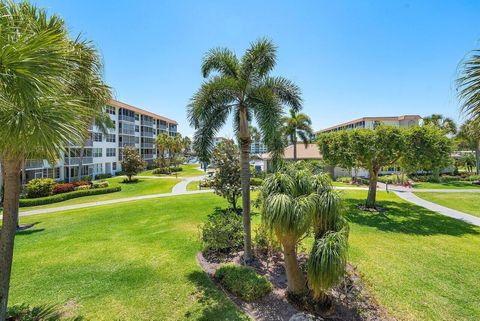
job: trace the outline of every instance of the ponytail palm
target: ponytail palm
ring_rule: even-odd
[[[243,57],[239,58],[229,49],[219,48],[210,50],[203,59],[202,68],[202,73],[206,80],[191,100],[188,109],[188,114],[191,125],[195,128],[194,147],[200,159],[206,160],[210,158],[214,144],[214,137],[227,121],[229,114],[233,115],[235,133],[239,140],[241,152],[241,172],[243,221],[245,232],[245,261],[252,259],[251,243],[250,212],[250,180],[249,157],[251,138],[249,130],[249,122],[255,119],[265,143],[270,150],[278,152],[282,147],[279,131],[284,105],[298,111],[301,107],[300,89],[290,81],[282,77],[271,77],[270,73],[276,65],[276,48],[270,40],[260,39],[252,44]]]
[[[12,1],[0,2],[0,124],[0,157],[3,166],[4,188],[3,224],[0,235],[0,321],[5,320],[8,297],[13,249],[18,213],[20,185],[19,173],[22,162],[26,159],[43,159],[54,160],[60,157],[69,143],[80,145],[87,133],[93,115],[98,113],[99,104],[92,104],[92,99],[107,88],[101,78],[101,65],[96,51],[90,44],[79,39],[73,40],[69,38],[64,22],[57,15],[49,15],[45,12],[26,2],[16,3]]]
[[[313,175],[307,170],[298,170],[293,167],[276,173],[267,178],[262,188],[262,196],[263,200],[262,217],[263,222],[276,236],[283,248],[288,285],[287,292],[296,295],[301,295],[312,289],[315,298],[324,297],[324,292],[342,278],[346,263],[348,227],[340,212],[340,196],[332,187],[331,182],[327,175]],[[298,264],[296,249],[298,243],[311,229],[314,233],[315,239],[308,261],[308,284]]]

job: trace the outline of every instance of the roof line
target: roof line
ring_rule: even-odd
[[[391,116],[369,117],[363,117],[349,121],[325,128],[318,131],[316,132],[321,132],[348,125],[354,123],[361,121],[365,121],[372,120],[376,121],[401,120],[409,119],[414,120],[418,120],[423,118],[419,115],[402,115],[400,116]]]
[[[168,118],[137,107],[119,101],[114,99],[109,99],[111,100],[107,103],[113,106],[126,109],[137,112],[138,113],[144,114],[156,119],[164,120],[164,121],[178,125],[178,123],[174,120]]]

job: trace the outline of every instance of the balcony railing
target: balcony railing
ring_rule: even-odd
[[[65,165],[79,165],[80,163],[80,157],[65,157]],[[84,165],[89,164],[93,164],[93,157],[89,156],[82,158],[82,164]]]
[[[155,155],[151,154],[142,154],[142,158],[146,160],[149,159],[153,159],[153,156]]]
[[[121,128],[123,129],[119,129],[119,134],[129,135],[131,136],[135,136],[135,130],[133,129]]]
[[[119,142],[119,145],[117,146],[122,147],[129,146],[134,147],[138,147],[139,144],[138,143],[126,142]]]
[[[141,124],[143,126],[154,127],[154,121],[148,120],[146,120],[142,119]]]
[[[26,160],[26,169],[32,169],[43,168],[44,166],[44,161],[42,160]]]
[[[141,147],[144,148],[153,149],[155,145],[154,143],[141,143]]]
[[[123,115],[119,115],[119,120],[123,121],[134,122],[135,122],[135,118],[130,116]]]
[[[146,131],[142,131],[141,134],[141,136],[146,137],[154,137],[154,133],[152,132]]]

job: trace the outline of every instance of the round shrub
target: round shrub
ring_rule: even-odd
[[[71,183],[75,186],[74,187],[89,185],[91,185],[91,181],[82,180],[80,181],[76,181]]]
[[[213,213],[208,215],[207,222],[200,227],[201,237],[203,244],[203,251],[207,253],[209,252],[226,253],[238,250],[242,247],[244,234],[243,229],[242,216],[230,209],[224,209],[216,208]]]
[[[79,186],[78,186],[74,189],[77,190],[86,190],[91,189],[92,186],[90,185],[81,185]]]
[[[250,267],[229,264],[221,267],[215,272],[215,278],[228,290],[245,301],[250,302],[261,298],[267,294],[272,290],[272,285],[265,277],[258,274]]]
[[[104,173],[106,174],[98,174],[95,176],[95,180],[96,178],[97,180],[110,178],[112,177],[112,174],[108,173]]]
[[[26,185],[25,189],[27,198],[34,198],[45,197],[51,195],[54,185],[56,184],[54,180],[50,178],[41,178],[39,179],[34,179],[28,182]]]
[[[94,188],[104,188],[109,186],[109,185],[108,181],[103,181],[95,183],[91,186]]]
[[[56,194],[67,193],[73,191],[74,191],[75,187],[74,184],[68,183],[64,183],[62,184],[58,184],[54,185],[52,192],[52,194]]]
[[[251,178],[250,181],[251,186],[253,186],[257,187],[262,185],[263,183],[263,179],[259,178]]]
[[[171,173],[170,169],[168,168],[157,168],[152,171],[152,174],[157,175],[167,175]]]

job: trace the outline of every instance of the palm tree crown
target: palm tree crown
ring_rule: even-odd
[[[457,130],[457,128],[456,124],[453,119],[444,116],[439,114],[432,114],[432,115],[424,117],[422,122],[426,125],[432,125],[439,128],[447,134],[452,134],[450,135],[456,134]]]
[[[480,115],[480,50],[474,50],[470,56],[466,60],[462,62],[459,75],[457,81],[457,90],[461,105],[461,110],[472,118],[477,119]]]
[[[283,130],[285,135],[290,141],[293,145],[294,153],[294,162],[297,158],[297,152],[296,145],[299,137],[306,147],[307,147],[313,135],[313,131],[311,127],[312,122],[309,116],[303,113],[298,113],[292,109],[290,111],[290,116],[282,119],[283,126]]]
[[[230,49],[220,48],[212,49],[204,56],[202,64],[202,74],[206,79],[192,99],[188,107],[188,114],[191,125],[196,129],[194,137],[194,147],[200,160],[208,160],[211,155],[214,143],[214,137],[227,120],[229,115],[233,114],[235,135],[239,138],[241,152],[242,184],[242,205],[245,235],[245,257],[247,261],[252,258],[250,224],[250,182],[249,155],[251,139],[249,129],[249,122],[255,119],[263,138],[264,142],[271,151],[278,151],[283,148],[279,131],[284,105],[298,111],[301,107],[300,89],[290,81],[282,77],[271,77],[270,73],[276,65],[276,48],[270,40],[261,39],[251,44],[242,58],[238,58]]]

